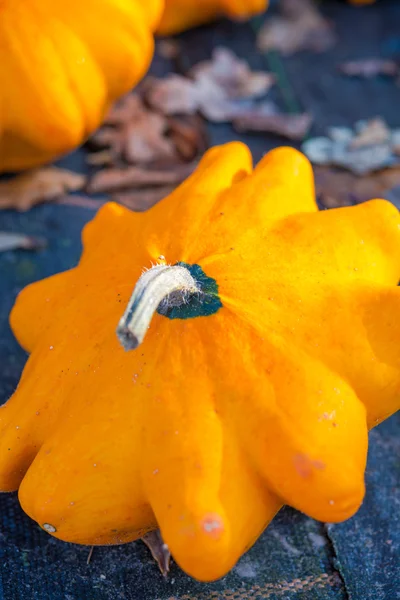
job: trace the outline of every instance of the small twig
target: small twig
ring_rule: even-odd
[[[70,195],[72,196],[64,196],[55,201],[58,204],[72,206],[89,209],[98,210],[102,205],[106,203],[106,200],[94,199],[89,197],[81,196],[76,196]]]
[[[94,549],[94,546],[91,546],[87,559],[87,565],[89,565],[90,564]]]

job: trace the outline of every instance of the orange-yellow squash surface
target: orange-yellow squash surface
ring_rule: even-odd
[[[145,214],[136,214],[116,204],[106,204],[83,232],[84,253],[77,267],[27,287],[20,294],[10,316],[12,328],[23,347],[31,353],[15,394],[0,411],[0,491],[17,490],[23,509],[45,529],[60,539],[83,544],[117,544],[136,539],[157,525],[181,568],[199,580],[212,580],[225,574],[253,543],[284,502],[323,522],[343,521],[355,513],[363,500],[368,430],[400,408],[400,218],[397,210],[387,201],[374,200],[359,206],[319,212],[315,203],[312,169],[306,158],[291,147],[270,151],[253,171],[249,149],[237,142],[209,150],[192,176],[171,195]],[[155,314],[141,346],[126,353],[115,331],[140,274],[156,263],[183,263],[207,278],[211,286],[200,298],[199,312],[190,314],[198,298],[188,297],[181,316]]]
[[[163,7],[163,0],[30,0],[0,0],[0,171],[21,169],[42,163],[77,146],[99,125],[109,104],[132,87],[146,72],[153,54],[153,32],[159,21]]]
[[[158,28],[158,33],[162,35],[169,35],[177,33],[192,27],[206,23],[220,16],[224,15],[236,20],[242,20],[247,19],[254,15],[265,11],[268,5],[268,0],[165,0],[165,8],[163,16]]]

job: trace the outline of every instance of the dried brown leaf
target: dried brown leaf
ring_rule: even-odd
[[[26,235],[21,233],[5,232],[0,231],[0,252],[2,252],[16,249],[35,250],[42,249],[47,245],[45,240],[41,238],[34,237]]]
[[[130,93],[122,98],[113,105],[107,115],[105,120],[105,124],[112,125],[124,125],[126,122],[131,120],[136,121],[146,117],[146,113],[147,111],[140,96],[136,93]]]
[[[322,166],[318,166],[314,168],[317,197],[326,208],[335,208],[343,206],[347,206],[363,202],[375,198],[385,198],[390,199],[390,191],[399,186],[400,186],[400,167],[379,171],[373,174],[367,175],[361,177],[344,170]]]
[[[165,577],[167,576],[170,568],[171,555],[169,551],[168,547],[164,542],[162,538],[159,530],[155,530],[148,533],[141,539],[147,545],[161,572]]]
[[[397,77],[400,72],[400,67],[395,61],[387,59],[371,58],[369,59],[362,59],[343,63],[338,66],[340,72],[348,76],[367,78],[372,78],[381,75],[392,77]]]
[[[53,200],[67,192],[81,190],[86,183],[86,177],[80,174],[67,170],[56,167],[45,167],[27,172],[0,183],[0,209],[15,209],[19,211],[25,211],[40,203]]]
[[[177,160],[177,153],[173,143],[167,136],[167,122],[164,116],[153,111],[148,108],[136,92],[125,97],[112,107],[108,115],[104,126],[98,130],[91,139],[92,144],[102,148],[106,147],[109,154],[106,158],[111,158],[112,162],[116,162],[121,159],[133,164],[142,164],[168,158]]]
[[[191,161],[197,156],[205,151],[208,146],[207,136],[203,120],[197,115],[176,118],[172,117],[168,118],[168,124],[169,136],[175,145],[178,153],[185,161]]]
[[[113,195],[112,200],[125,206],[136,212],[142,212],[147,210],[165,198],[177,188],[174,184],[173,186],[169,186],[136,190]]]
[[[199,99],[199,93],[196,86],[196,83],[181,75],[175,74],[169,74],[166,78],[160,79],[153,77],[148,77],[144,89],[145,96],[147,101],[152,108],[165,115],[174,115],[179,114],[188,115],[195,114],[199,109],[200,104]]]
[[[167,170],[153,170],[144,168],[140,166],[130,166],[123,168],[113,168],[101,170],[94,175],[89,182],[86,190],[90,193],[107,193],[120,190],[148,187],[154,187],[178,184],[188,177],[194,170],[198,163],[189,163],[187,164],[178,164]]]
[[[142,164],[165,158],[173,158],[177,156],[175,148],[171,140],[166,137],[167,123],[165,117],[154,112],[147,111],[140,119],[129,120],[119,127],[104,127],[98,131],[92,139],[93,143],[102,146],[109,146],[111,154],[122,158],[128,162]]]
[[[262,72],[252,72],[247,63],[237,58],[235,54],[224,48],[217,48],[214,52],[211,60],[201,62],[190,70],[191,79],[180,75],[172,74],[163,79],[150,78],[147,82],[144,91],[147,102],[156,110],[166,115],[192,115],[199,111],[210,121],[219,122],[228,122],[249,108],[243,101],[265,94],[274,83],[274,78],[271,74]]]
[[[275,49],[285,55],[289,55],[302,50],[310,50],[316,52],[324,52],[335,44],[335,37],[332,26],[319,12],[312,0],[281,0],[280,6],[281,16],[268,17],[265,23],[259,32],[257,40],[258,50],[265,51]]]
[[[262,111],[255,110],[243,115],[233,121],[234,128],[240,132],[249,131],[268,132],[285,137],[291,140],[302,140],[307,133],[312,123],[312,116],[306,113],[302,114],[266,114]]]
[[[224,96],[231,99],[250,98],[258,97],[264,95],[271,87],[275,82],[275,78],[271,73],[263,72],[253,72],[246,61],[239,59],[230,49],[223,47],[217,47],[213,52],[211,60],[203,61],[198,63],[190,70],[189,75],[193,80],[200,83],[206,80],[212,82],[223,90]]]

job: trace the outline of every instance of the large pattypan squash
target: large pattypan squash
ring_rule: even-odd
[[[12,328],[23,347],[31,353],[15,395],[0,410],[0,490],[17,490],[23,509],[45,529],[62,540],[84,544],[117,544],[136,539],[158,525],[179,566],[200,580],[212,580],[225,574],[260,534],[284,502],[328,523],[353,516],[363,500],[368,430],[400,407],[400,213],[387,201],[377,200],[355,207],[319,212],[315,203],[312,170],[306,158],[292,148],[272,150],[253,171],[248,148],[237,142],[209,150],[195,173],[170,196],[147,213],[138,215],[114,203],[106,204],[83,232],[84,252],[78,267],[27,287],[20,294],[11,315]]]
[[[21,169],[44,162],[77,146],[98,126],[111,102],[127,91],[143,76],[149,65],[153,52],[153,32],[162,13],[164,0],[64,0],[2,0],[0,4],[0,171]]]
[[[169,35],[177,33],[192,27],[206,23],[220,16],[224,15],[236,20],[242,20],[247,19],[254,15],[265,11],[268,5],[268,0],[165,0],[165,8],[163,16],[158,28],[158,33],[162,35]]]

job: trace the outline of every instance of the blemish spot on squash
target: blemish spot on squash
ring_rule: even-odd
[[[305,478],[310,478],[313,474],[314,470],[322,470],[325,468],[325,464],[322,461],[313,459],[304,454],[296,454],[293,460],[295,468],[300,477]]]
[[[55,533],[57,530],[54,526],[48,523],[44,523],[42,526],[44,530],[45,530],[49,533]]]
[[[224,526],[221,517],[218,515],[209,515],[203,519],[201,524],[203,531],[211,537],[218,539],[224,530]]]

